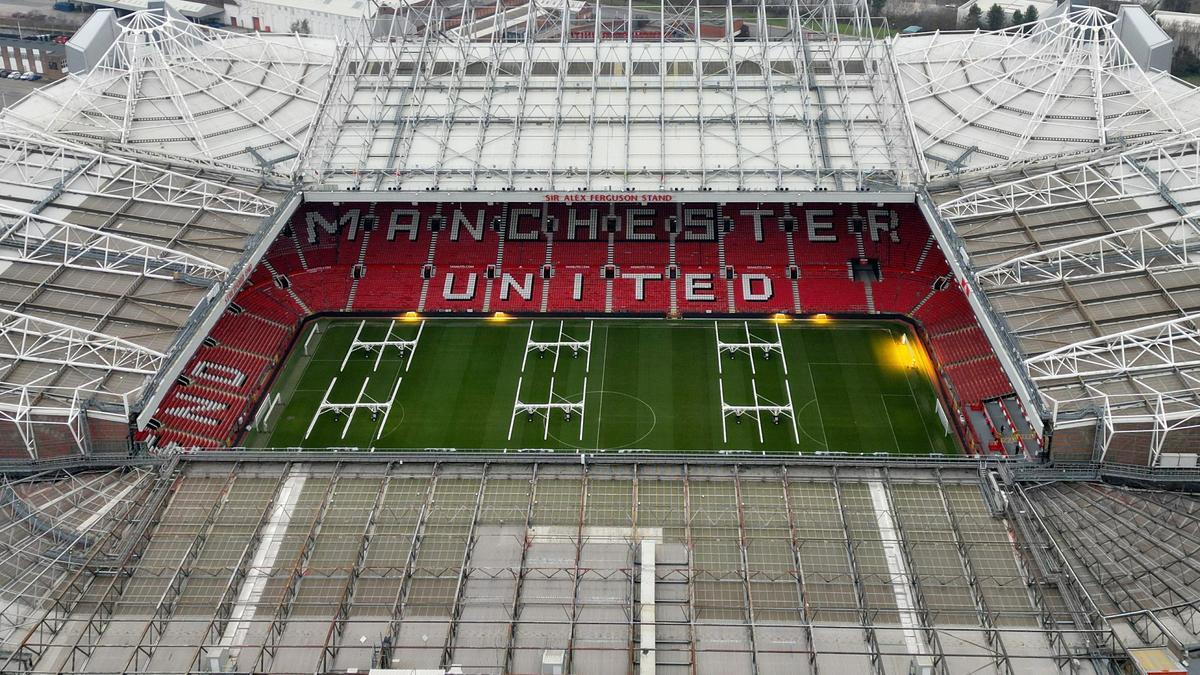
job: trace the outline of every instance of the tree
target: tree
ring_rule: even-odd
[[[1171,73],[1176,76],[1183,78],[1200,73],[1200,58],[1191,47],[1185,44],[1177,47],[1174,52]]]
[[[1018,9],[1013,11],[1012,18],[1012,25],[1017,26],[1026,23],[1025,17],[1022,12]]]
[[[307,19],[299,21],[293,22],[292,23],[289,28],[289,32],[293,33],[306,34],[310,34],[310,28]]]
[[[1027,7],[1025,12],[1024,17],[1026,23],[1031,23],[1035,22],[1039,19],[1039,15],[1038,11],[1036,7],[1032,5]]]
[[[975,29],[980,27],[982,11],[978,4],[975,4],[970,7],[967,14],[968,18],[966,28],[971,29]]]
[[[870,0],[869,4],[871,15],[875,17],[881,17],[887,0]]]
[[[1000,30],[1005,26],[1006,14],[999,4],[993,4],[987,12],[986,19],[986,25],[989,30]]]

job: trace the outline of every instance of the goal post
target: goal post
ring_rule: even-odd
[[[323,324],[319,322],[314,322],[305,339],[303,345],[303,354],[307,357],[312,357],[320,343],[320,337],[323,331]]]

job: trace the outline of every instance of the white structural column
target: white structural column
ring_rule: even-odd
[[[884,556],[892,583],[893,590],[906,648],[911,655],[915,656],[929,653],[928,646],[924,639],[919,619],[915,592],[911,583],[911,572],[908,568],[901,546],[902,536],[894,521],[884,483],[878,480],[871,480],[866,482],[870,493],[877,524],[879,529]]]
[[[641,540],[640,549],[640,571],[639,622],[640,629],[639,638],[639,671],[640,675],[654,675],[656,667],[656,543],[654,539],[646,538]]]

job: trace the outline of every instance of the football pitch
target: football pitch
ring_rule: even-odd
[[[921,347],[901,323],[836,321],[583,319],[324,319],[308,324],[265,398],[243,443],[249,447],[353,448],[363,451],[449,449],[461,451],[543,449],[571,451],[749,452],[958,453],[958,443],[943,423],[930,365]]]

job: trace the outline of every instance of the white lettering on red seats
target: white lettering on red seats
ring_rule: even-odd
[[[646,208],[631,208],[626,211],[626,239],[636,241],[640,240],[649,241],[654,241],[656,237],[653,231],[655,223],[653,218],[654,210]]]
[[[541,229],[541,217],[542,213],[540,208],[519,208],[510,210],[508,232],[508,238],[511,240],[537,240]],[[534,222],[531,229],[521,232],[522,217],[533,218]]]
[[[523,283],[518,284],[513,275],[507,273],[503,273],[501,278],[500,299],[506,302],[509,298],[510,290],[514,290],[519,297],[527,301],[531,300],[533,288],[533,279],[534,275],[531,273],[525,273]]]
[[[348,237],[352,240],[355,236],[359,222],[360,214],[360,209],[350,209],[331,221],[325,218],[319,211],[308,211],[305,216],[308,243],[313,244],[317,242],[318,238],[317,227],[320,226],[326,233],[336,236],[341,226],[349,225],[349,232]]]
[[[834,214],[833,210],[824,209],[819,210],[810,210],[806,211],[806,221],[807,225],[808,239],[813,242],[837,242],[837,235],[832,233],[835,229],[833,222],[824,220],[818,221],[817,218],[831,218]],[[832,234],[818,234],[818,230],[829,232]]]
[[[771,280],[766,274],[752,273],[745,273],[741,275],[741,286],[743,299],[746,301],[758,302],[769,301],[773,295],[773,285]],[[755,290],[756,286],[759,290]]]
[[[684,208],[683,213],[684,239],[688,241],[711,241],[715,240],[714,219],[714,211],[710,209],[690,209]]]
[[[713,289],[712,274],[687,274],[685,277],[685,298],[689,301],[715,301],[716,299]]]
[[[872,209],[867,211],[867,222],[870,234],[870,237],[873,242],[880,242],[880,233],[887,233],[891,242],[898,243],[900,241],[897,230],[897,222],[894,211],[890,210],[880,210]]]
[[[191,406],[185,405],[174,406],[165,409],[163,413],[212,426],[217,426],[221,424],[220,418],[207,416],[200,413],[221,413],[228,409],[228,404],[185,393],[177,393],[176,398],[182,401],[196,404]]]
[[[477,274],[473,272],[468,274],[467,284],[465,290],[461,291],[454,291],[454,284],[455,274],[452,272],[447,272],[445,282],[443,296],[445,300],[473,300],[475,296],[477,278]]]
[[[461,209],[455,209],[453,213],[450,235],[451,241],[458,241],[460,236],[460,228],[464,227],[471,236],[474,241],[482,241],[484,234],[484,229],[485,209],[481,208],[477,210],[475,222],[470,221]]]
[[[414,209],[397,209],[392,212],[389,222],[386,237],[388,241],[393,241],[399,231],[407,233],[409,241],[416,241],[420,227],[420,212]],[[399,221],[403,217],[407,217],[408,221],[403,223]]]
[[[645,285],[646,281],[651,280],[656,281],[661,280],[663,275],[658,273],[624,273],[621,277],[632,279],[635,284],[635,300],[640,301],[645,301]]]
[[[763,228],[763,216],[774,216],[774,211],[767,209],[744,209],[740,211],[741,216],[751,216],[754,232],[754,240],[761,243],[764,239]]]
[[[199,379],[204,379],[234,387],[240,387],[246,382],[247,376],[240,370],[231,366],[210,361],[200,361],[192,368],[191,375]]]
[[[576,232],[578,227],[582,225],[587,227],[588,234],[587,239],[592,240],[597,239],[598,216],[596,209],[590,207],[587,211],[588,215],[586,219],[579,219],[577,209],[572,209],[568,211],[567,218],[567,239],[572,240],[576,239]]]

